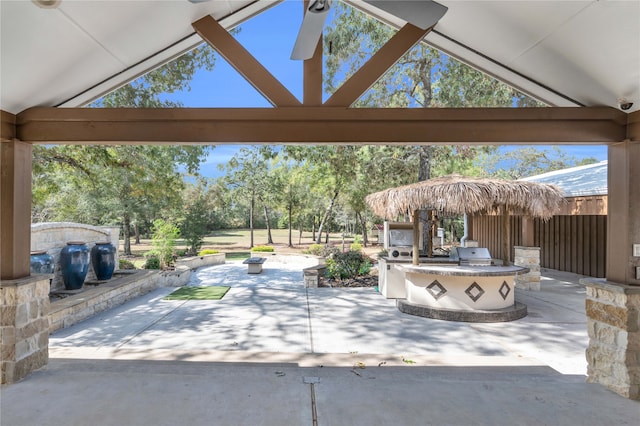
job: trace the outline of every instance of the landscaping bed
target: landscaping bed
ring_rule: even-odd
[[[369,275],[355,278],[341,279],[333,279],[325,278],[319,285],[319,287],[329,287],[333,288],[348,287],[374,287],[378,286],[378,275]]]

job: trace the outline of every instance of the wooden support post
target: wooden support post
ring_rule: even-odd
[[[15,140],[0,143],[0,280],[13,280],[30,276],[30,241],[32,148],[31,144]]]
[[[640,180],[640,141],[625,141],[618,144],[610,145],[608,149],[609,162],[608,167],[608,198],[606,276],[607,280],[613,282],[621,284],[640,285],[640,280],[636,275],[636,268],[640,266],[640,257],[634,253],[634,246],[640,244],[640,192],[638,184]]]
[[[532,247],[535,245],[534,232],[534,218],[528,215],[522,216],[522,241],[520,245],[526,247]]]
[[[412,215],[413,223],[413,242],[412,265],[419,265],[419,254],[420,246],[419,248],[420,234],[420,229],[419,225],[420,221],[420,210],[415,210]]]
[[[510,250],[511,246],[510,229],[510,216],[508,208],[504,205],[502,208],[502,224],[503,246],[503,265],[505,266],[510,265]]]
[[[427,257],[432,258],[433,256],[433,239],[436,234],[434,230],[435,220],[435,212],[432,210],[428,210],[428,218],[427,227],[428,231],[427,233],[428,237],[427,246]]]

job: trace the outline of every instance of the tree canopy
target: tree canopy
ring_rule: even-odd
[[[124,230],[125,254],[130,254],[130,236],[132,224],[137,228],[141,221],[149,223],[160,215],[167,214],[179,204],[185,184],[183,173],[196,174],[209,147],[203,146],[150,146],[146,145],[126,146],[112,146],[47,145],[34,147],[33,200],[33,219],[37,221],[54,220],[73,220],[95,224],[121,224]],[[208,47],[203,45],[99,99],[88,107],[177,107],[182,105],[162,99],[164,93],[188,90],[195,71],[200,68],[211,70],[215,62],[214,52]]]

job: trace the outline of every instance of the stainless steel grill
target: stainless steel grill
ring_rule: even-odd
[[[411,247],[391,247],[388,251],[389,256],[394,259],[399,260],[411,260],[413,255],[412,256],[413,251]]]
[[[490,266],[492,263],[492,259],[490,254],[487,248],[471,247],[459,247],[457,249],[459,260],[459,265],[480,266]]]

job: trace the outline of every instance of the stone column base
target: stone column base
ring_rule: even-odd
[[[303,275],[305,288],[318,288],[324,282],[324,278],[326,267],[325,265],[315,265],[317,266],[310,267],[303,269]]]
[[[15,383],[48,363],[49,323],[49,277],[45,275],[36,275],[30,277],[14,280],[0,281],[0,331],[1,349],[0,358],[1,384]]]
[[[608,282],[604,279],[584,278],[579,281],[586,286],[587,294],[586,304],[587,324],[589,339],[589,345],[586,351],[586,356],[588,363],[588,383],[598,383],[627,398],[640,401],[640,287]]]
[[[525,290],[540,291],[540,247],[534,247],[514,246],[514,264],[518,266],[524,267],[529,269],[529,272],[525,274],[518,274],[515,279],[515,287]]]

